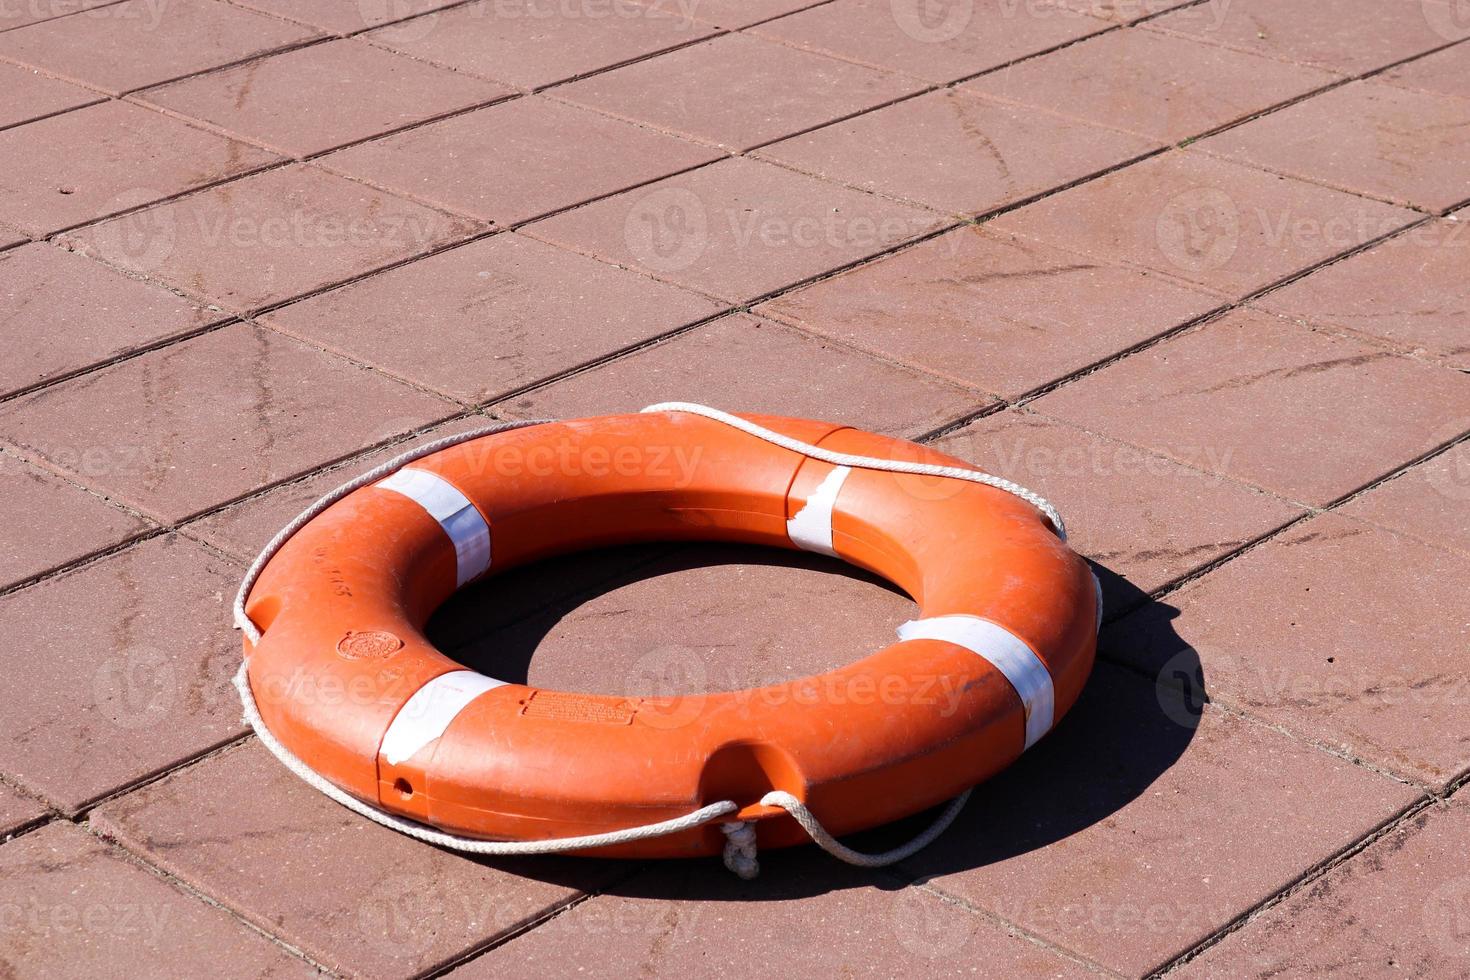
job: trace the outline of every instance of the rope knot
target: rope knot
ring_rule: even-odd
[[[756,833],[751,821],[724,822],[720,825],[727,838],[723,854],[724,865],[743,880],[753,880],[759,875],[759,864],[757,858]]]

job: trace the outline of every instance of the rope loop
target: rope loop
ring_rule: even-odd
[[[734,821],[722,823],[720,827],[727,838],[723,853],[723,862],[728,869],[744,880],[753,880],[759,875],[759,864],[757,858],[756,836],[753,824],[749,821]]]

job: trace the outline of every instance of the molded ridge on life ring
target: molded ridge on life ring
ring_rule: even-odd
[[[1075,703],[1094,662],[1097,603],[1091,572],[1032,505],[996,487],[951,479],[937,492],[932,479],[824,462],[699,415],[654,412],[540,424],[484,436],[420,458],[329,506],[283,543],[250,589],[245,611],[263,633],[257,645],[246,642],[246,678],[267,728],[301,761],[340,789],[382,810],[465,836],[491,840],[539,840],[595,834],[681,817],[717,800],[736,800],[764,848],[801,843],[807,835],[783,810],[757,802],[771,789],[791,793],[835,835],[873,827],[933,806],[994,775],[1043,735]],[[465,669],[436,650],[422,634],[430,614],[461,585],[485,575],[576,550],[652,540],[730,540],[832,554],[894,582],[923,610],[891,646],[834,672],[762,690],[646,699],[574,694],[509,683]],[[743,417],[823,450],[973,469],[961,461],[911,443],[810,419]],[[671,857],[720,853],[726,841],[714,823],[588,852],[606,856]],[[829,697],[829,691],[876,692],[875,697]]]

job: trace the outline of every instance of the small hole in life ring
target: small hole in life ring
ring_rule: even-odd
[[[414,791],[412,786],[408,780],[400,777],[395,780],[394,784],[394,788],[400,795],[402,799],[406,800],[412,798]]]

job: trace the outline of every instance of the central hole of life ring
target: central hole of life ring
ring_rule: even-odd
[[[462,590],[437,611],[428,625],[428,637],[444,653],[470,669],[506,681],[557,691],[637,697],[666,697],[766,687],[827,672],[863,658],[895,641],[895,627],[918,614],[915,602],[891,584],[836,559],[810,553],[732,544],[668,544],[628,546],[565,556],[489,577]]]

